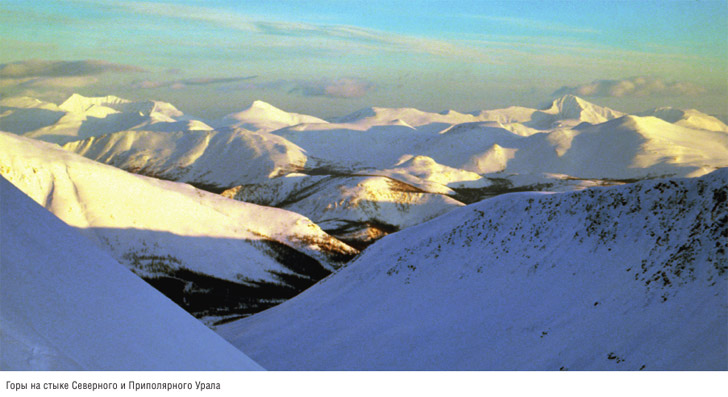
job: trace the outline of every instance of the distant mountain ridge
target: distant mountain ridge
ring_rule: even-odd
[[[667,176],[701,176],[728,165],[728,128],[718,120],[694,110],[658,109],[631,116],[569,94],[555,99],[542,109],[513,107],[469,113],[452,111],[433,113],[411,108],[366,108],[343,117],[327,120],[285,111],[259,100],[241,111],[207,123],[182,114],[172,105],[154,101],[129,101],[115,97],[85,98],[76,94],[59,106],[23,98],[2,100],[5,112],[0,115],[0,131],[7,125],[12,133],[64,143],[64,148],[95,160],[143,175],[189,183],[216,193],[228,191],[228,197],[292,209],[331,227],[326,229],[337,233],[360,247],[372,241],[368,237],[415,224],[454,207],[506,192],[527,190],[565,191]],[[388,178],[412,191],[404,193],[391,190],[392,184],[374,177]],[[385,194],[369,194],[371,185],[389,192]],[[417,164],[403,165],[401,159],[420,159]],[[306,196],[293,191],[306,188]]]

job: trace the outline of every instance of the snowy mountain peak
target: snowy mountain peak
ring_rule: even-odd
[[[66,111],[76,113],[83,113],[94,105],[104,105],[104,106],[121,104],[131,102],[128,100],[111,95],[102,97],[86,97],[76,93],[75,93],[58,106],[59,108]]]
[[[553,100],[549,108],[543,111],[544,113],[556,116],[557,119],[564,120],[568,120],[572,119],[576,120],[585,121],[594,124],[600,123],[622,116],[623,114],[608,108],[596,105],[576,96],[568,94]]]
[[[268,103],[261,100],[254,100],[251,105],[247,108],[244,110],[250,110],[255,109],[260,110],[271,111],[275,112],[286,113],[286,112]]]
[[[242,127],[254,131],[270,131],[290,126],[306,123],[327,123],[326,121],[316,117],[307,115],[287,112],[261,100],[255,100],[251,105],[241,111],[227,115],[222,120],[217,123],[219,126]]]
[[[177,118],[185,115],[173,105],[169,103],[160,101],[148,100],[146,101],[130,102],[123,105],[120,110],[128,112],[138,113],[144,116],[149,116],[155,119],[155,121],[173,122]]]
[[[239,112],[233,113],[225,117],[238,119],[242,119],[246,117],[254,116],[261,117],[284,118],[288,118],[289,113],[266,102],[259,100],[255,100],[250,105]]]
[[[558,114],[562,115],[566,118],[578,118],[582,111],[593,108],[597,108],[597,106],[574,95],[566,95],[553,100],[548,110],[554,111]]]
[[[185,115],[173,105],[166,102],[150,100],[136,101],[132,101],[111,95],[102,97],[87,97],[74,93],[65,101],[59,107],[60,109],[70,113],[78,114],[100,118],[106,117],[108,114],[121,112],[146,117],[151,117],[153,121],[170,122],[176,121],[174,119]]]

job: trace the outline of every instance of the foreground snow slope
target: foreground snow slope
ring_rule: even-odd
[[[261,368],[254,362],[118,263],[113,258],[75,230],[45,210],[4,179],[0,178],[0,282],[0,370],[253,370]]]
[[[113,167],[91,161],[50,144],[0,132],[0,173],[36,201],[69,224],[78,228],[99,246],[109,250],[116,259],[147,279],[156,279],[157,286],[179,302],[190,303],[189,311],[202,314],[209,311],[242,309],[264,302],[278,302],[285,296],[289,297],[327,274],[357,252],[324,232],[307,218],[288,211],[230,200],[180,183],[168,182],[131,174]],[[196,305],[195,301],[207,301],[206,289],[217,291],[222,302]],[[267,291],[270,286],[279,288],[278,292]],[[246,303],[235,299],[252,300]]]
[[[383,238],[337,273],[280,306],[219,328],[219,333],[269,369],[484,370],[728,370],[728,168],[700,178],[660,180],[560,194],[519,193],[503,195],[453,211],[431,221]]]

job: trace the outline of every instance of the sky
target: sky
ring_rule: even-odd
[[[58,102],[75,91],[84,95],[115,95],[130,99],[155,99],[171,102],[186,113],[211,119],[245,108],[254,100],[263,100],[285,110],[325,117],[340,116],[365,107],[413,107],[429,111],[458,110],[463,112],[517,105],[539,107],[558,95],[571,93],[616,110],[636,112],[659,106],[693,108],[725,118],[728,114],[728,2],[699,0],[663,1],[407,1],[393,0],[343,1],[323,0],[291,1],[234,1],[212,0],[154,1],[54,1],[0,0],[0,96],[27,95]]]

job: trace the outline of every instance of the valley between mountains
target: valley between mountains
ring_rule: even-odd
[[[629,115],[567,94],[538,109],[518,107],[462,113],[454,110],[432,113],[410,108],[368,108],[331,120],[288,112],[261,101],[220,119],[208,120],[186,115],[170,103],[75,95],[58,104],[27,97],[0,98],[0,172],[2,176],[1,331],[3,369],[129,369],[414,370],[728,370],[728,127],[721,120],[694,109],[659,108]],[[110,345],[141,339],[142,360],[93,338],[102,333]],[[195,345],[183,359],[169,351]]]

